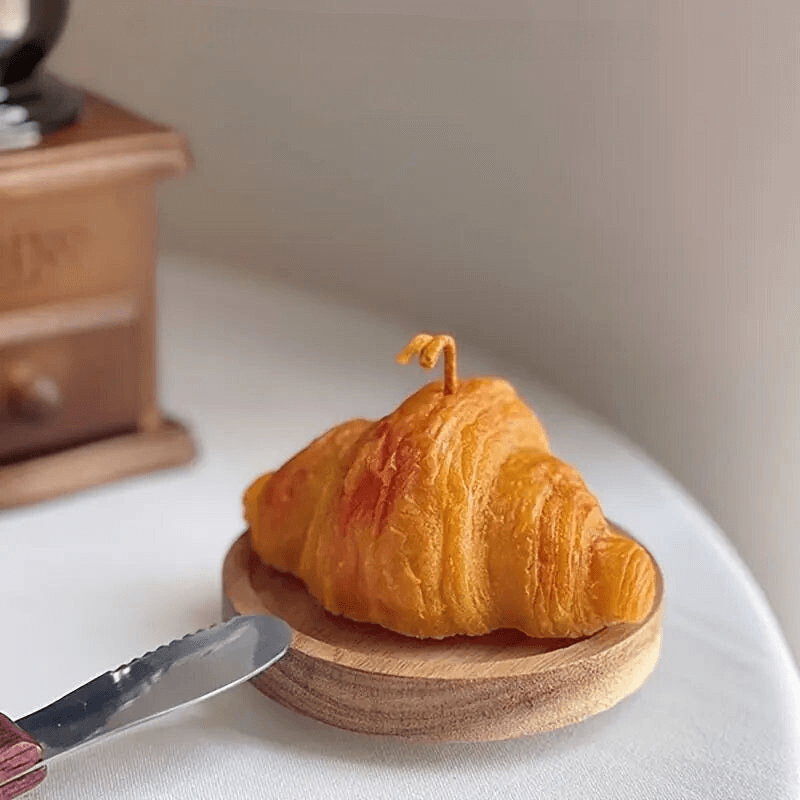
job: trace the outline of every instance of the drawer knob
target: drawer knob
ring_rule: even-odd
[[[39,421],[52,416],[62,408],[62,395],[59,386],[52,378],[38,373],[28,365],[18,365],[11,370],[8,376],[9,389],[8,394],[10,411],[15,415],[30,421]]]

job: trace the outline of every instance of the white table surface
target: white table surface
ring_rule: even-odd
[[[285,710],[248,685],[57,760],[33,798],[132,798],[203,797],[370,798],[393,797],[468,798],[797,798],[800,794],[800,726],[798,678],[779,629],[761,593],[724,537],[691,499],[635,447],[575,406],[523,376],[461,347],[461,373],[499,373],[511,378],[547,424],[556,452],[579,467],[611,517],[635,533],[654,553],[666,574],[667,602],[662,656],[654,675],[637,695],[587,722],[547,735],[500,743],[434,745],[358,735],[328,727]],[[35,507],[3,513],[0,519],[0,588],[5,644],[0,665],[0,708],[13,718],[29,713],[92,677],[181,634],[215,622],[220,618],[220,568],[225,550],[242,529],[240,494],[253,476],[280,463],[318,433],[349,416],[382,416],[429,377],[416,367],[397,367],[392,358],[415,328],[241,276],[170,261],[161,267],[162,395],[165,407],[191,423],[203,452],[192,468],[140,478]]]

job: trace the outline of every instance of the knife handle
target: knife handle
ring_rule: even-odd
[[[42,749],[36,740],[20,728],[11,720],[0,713],[0,800],[10,800],[32,789],[44,780],[46,772],[45,765],[32,771],[28,771],[43,759]]]

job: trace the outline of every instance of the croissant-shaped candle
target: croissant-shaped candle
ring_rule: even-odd
[[[431,368],[445,350],[445,381],[427,384],[380,421],[352,420],[331,429],[278,469],[259,478],[246,490],[244,504],[253,548],[264,563],[298,576],[327,610],[356,620],[371,622],[413,637],[442,637],[457,634],[480,635],[498,628],[516,628],[533,637],[581,637],[616,622],[638,622],[648,614],[655,596],[656,572],[650,556],[638,543],[609,528],[598,503],[575,470],[551,454],[543,425],[506,381],[495,378],[457,379],[455,345],[451,337],[418,334],[397,357],[404,364],[417,354],[423,367]]]

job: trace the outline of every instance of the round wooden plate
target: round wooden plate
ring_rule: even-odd
[[[660,570],[653,610],[641,624],[611,626],[585,639],[532,639],[517,631],[504,630],[480,637],[458,636],[440,640],[420,640],[397,634],[375,625],[355,622],[327,613],[298,579],[265,566],[252,550],[247,532],[231,546],[222,568],[226,619],[236,614],[271,613],[285,620],[295,631],[290,649],[284,657],[252,681],[261,692],[285,706],[323,722],[352,731],[438,740],[498,740],[537,733],[575,723],[614,705],[640,687],[655,667],[660,648],[663,586]]]

